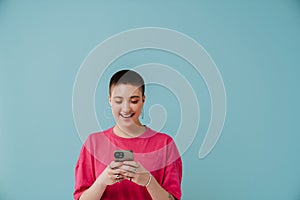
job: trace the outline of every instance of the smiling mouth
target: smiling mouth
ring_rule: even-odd
[[[128,115],[124,115],[120,113],[120,116],[127,119],[132,117],[135,113],[130,114]]]

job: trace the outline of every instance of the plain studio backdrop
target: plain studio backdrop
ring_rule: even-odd
[[[148,63],[161,63],[179,71],[195,89],[201,113],[198,132],[191,145],[183,155],[183,181],[182,185],[183,199],[228,200],[300,200],[300,194],[299,96],[300,38],[300,0],[228,1],[60,1],[28,1],[0,0],[0,200],[35,199],[72,199],[74,183],[74,168],[83,142],[78,133],[73,119],[72,106],[72,93],[77,73],[81,64],[92,49],[111,36],[130,29],[146,27],[161,27],[175,30],[188,35],[204,47],[216,64],[223,79],[227,98],[227,108],[225,124],[220,138],[215,147],[205,159],[198,159],[198,153],[210,121],[211,110],[209,93],[202,78],[191,71],[192,66],[183,59],[168,52],[147,49],[130,53],[121,57],[111,64],[98,84],[95,96],[95,108],[99,124],[104,128],[110,127],[114,122],[107,103],[107,82],[113,72],[123,67],[128,68]],[[175,136],[180,123],[180,101],[172,91],[154,84],[148,87],[143,123],[147,124],[151,122],[150,106],[158,104],[162,105],[151,111],[165,113],[165,122],[160,130]]]

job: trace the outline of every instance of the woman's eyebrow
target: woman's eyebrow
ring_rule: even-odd
[[[136,95],[132,96],[131,95],[130,99],[135,98],[140,98],[140,96]],[[115,96],[113,97],[114,99],[118,98],[123,99],[123,97],[119,96]]]
[[[130,98],[132,99],[133,98],[140,98],[140,96],[131,96]]]

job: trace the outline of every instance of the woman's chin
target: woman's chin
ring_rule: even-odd
[[[134,120],[130,118],[131,119],[126,119],[122,118],[124,119],[119,119],[118,122],[118,126],[121,128],[134,128],[138,126],[138,123],[134,121]]]

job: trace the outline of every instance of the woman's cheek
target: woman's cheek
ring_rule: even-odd
[[[141,105],[134,105],[133,108],[135,111],[135,112],[139,112],[141,109]]]

